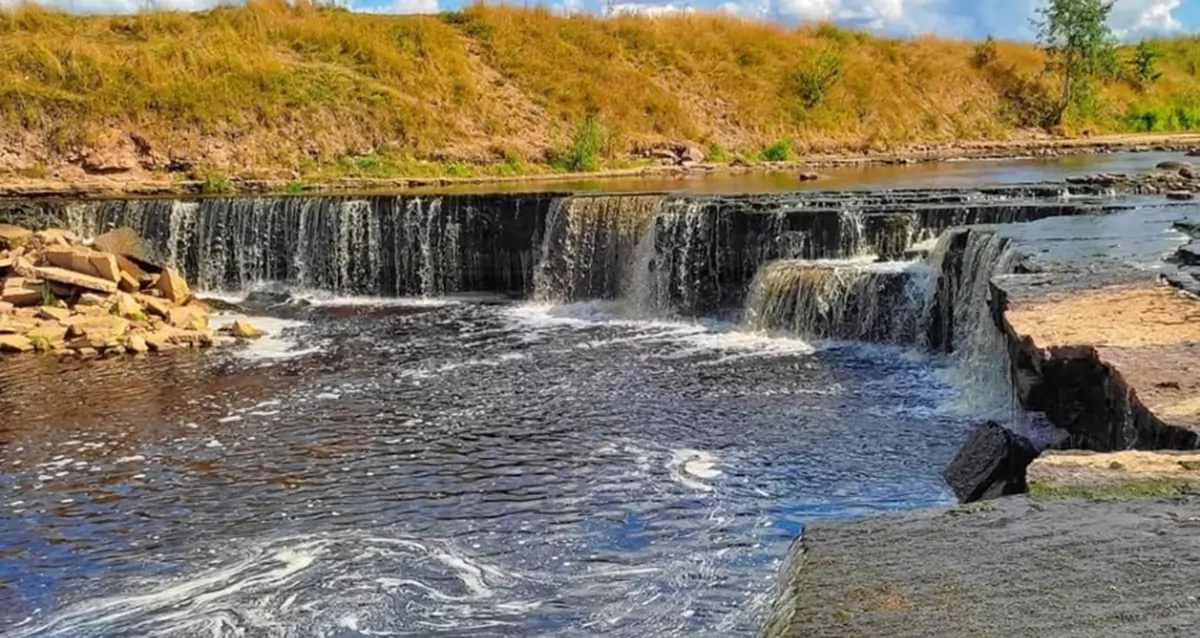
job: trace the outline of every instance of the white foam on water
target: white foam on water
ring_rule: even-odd
[[[40,636],[99,637],[113,634],[147,636],[241,636],[248,635],[309,636],[342,635],[348,628],[363,635],[417,635],[433,621],[447,629],[466,629],[514,623],[543,602],[512,597],[511,588],[523,579],[465,554],[448,543],[373,536],[356,532],[342,532],[234,544],[234,549],[245,553],[227,564],[170,580],[139,582],[125,593],[78,602],[49,617],[13,627],[5,635],[17,638]],[[394,601],[409,599],[422,613],[418,616],[395,613]]]
[[[671,450],[671,457],[667,464],[668,473],[672,480],[694,490],[702,492],[713,492],[713,486],[696,479],[712,479],[724,474],[716,467],[719,461],[716,456],[706,451],[683,448]]]
[[[566,304],[524,303],[505,308],[505,314],[525,330],[542,330],[554,328],[591,329],[606,326],[630,328],[633,334],[586,342],[581,346],[593,348],[622,343],[641,342],[673,344],[681,347],[671,352],[654,355],[666,358],[681,358],[707,354],[718,354],[719,358],[709,363],[720,363],[748,357],[801,356],[812,354],[816,350],[810,343],[792,336],[742,331],[737,324],[718,321],[691,321],[654,318],[631,318],[622,314],[623,307],[620,302],[592,301]]]
[[[321,348],[320,344],[306,348],[298,348],[297,340],[283,336],[285,331],[308,325],[304,321],[246,315],[231,313],[217,313],[210,316],[210,325],[217,330],[228,327],[235,321],[244,320],[265,333],[263,337],[249,341],[235,350],[235,357],[251,360],[278,360],[298,357],[319,352]]]

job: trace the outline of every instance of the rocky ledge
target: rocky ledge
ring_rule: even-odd
[[[1186,494],[1130,499],[1115,491],[1109,496],[1086,498],[1015,497],[946,509],[929,510],[847,523],[820,523],[807,526],[791,551],[780,582],[780,595],[763,632],[768,637],[994,636],[1009,637],[1192,635],[1200,618],[1200,604],[1195,587],[1195,566],[1200,558],[1200,498]]]
[[[0,224],[0,353],[41,352],[81,356],[158,352],[179,348],[212,346],[222,340],[209,327],[209,307],[195,298],[184,278],[172,268],[157,266],[140,258],[140,239],[129,229],[119,229],[96,238],[89,246],[68,230],[50,229],[35,232],[19,226]],[[227,332],[235,339],[254,339],[262,334],[244,321],[238,321]]]

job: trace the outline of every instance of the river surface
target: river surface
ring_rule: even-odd
[[[1056,180],[1099,173],[1138,173],[1150,170],[1162,161],[1187,159],[1177,152],[1123,153],[1070,155],[1055,157],[935,162],[906,165],[880,165],[872,164],[818,169],[823,179],[815,181],[800,180],[800,171],[725,173],[704,174],[656,175],[556,181],[533,181],[467,185],[438,189],[434,192],[580,192],[671,192],[709,194],[788,192],[806,190],[929,188],[955,188],[1025,183]]]
[[[945,408],[955,395],[932,363],[898,351],[769,337],[718,324],[618,320],[600,303],[553,306],[475,300],[363,303],[362,299],[272,310],[281,320],[259,322],[282,336],[240,351],[175,354],[138,360],[62,361],[32,357],[8,360],[0,371],[0,412],[6,415],[0,448],[0,625],[7,636],[62,636],[671,635],[752,635],[765,615],[785,550],[806,520],[878,513],[950,501],[939,475],[965,434],[966,423]]]

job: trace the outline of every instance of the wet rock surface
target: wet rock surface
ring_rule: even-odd
[[[968,503],[998,498],[1027,492],[1026,467],[1038,456],[1038,451],[1030,441],[995,422],[989,422],[974,429],[944,474],[947,483],[961,502]]]
[[[810,524],[793,550],[780,582],[783,594],[765,628],[766,637],[987,636],[1119,636],[1190,635],[1200,620],[1200,603],[1196,599],[1194,565],[1200,558],[1200,499],[1186,496],[1168,499],[1114,500],[1032,500],[1022,497],[845,523]]]

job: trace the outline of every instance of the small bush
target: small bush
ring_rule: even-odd
[[[999,53],[997,43],[993,36],[988,35],[985,41],[976,45],[973,52],[971,61],[973,66],[978,69],[983,69],[995,64],[999,61]]]
[[[715,142],[710,145],[705,159],[709,162],[716,163],[726,163],[731,162],[732,158],[729,152],[724,147]]]
[[[223,194],[228,193],[231,189],[231,183],[228,177],[214,175],[210,175],[204,177],[201,187],[202,192],[206,194]]]
[[[304,183],[300,180],[290,180],[286,185],[286,192],[290,194],[296,194],[304,192]]]
[[[588,115],[575,129],[569,147],[564,151],[560,152],[556,165],[562,170],[570,172],[588,172],[597,170],[608,138],[607,130],[595,115]]]
[[[448,176],[458,178],[468,178],[475,175],[475,167],[468,163],[456,162],[451,162],[446,167],[446,172]]]
[[[1139,133],[1157,133],[1187,131],[1200,129],[1200,108],[1169,107],[1161,108],[1135,109],[1128,112],[1121,120],[1121,128],[1124,132]]]
[[[779,162],[788,161],[791,157],[791,144],[789,140],[779,140],[767,147],[761,152],[760,157],[763,161],[772,162]]]
[[[830,88],[841,76],[844,64],[844,58],[838,51],[826,50],[808,59],[801,67],[792,73],[790,80],[791,88],[800,98],[805,108],[810,109],[814,108],[824,100]]]

